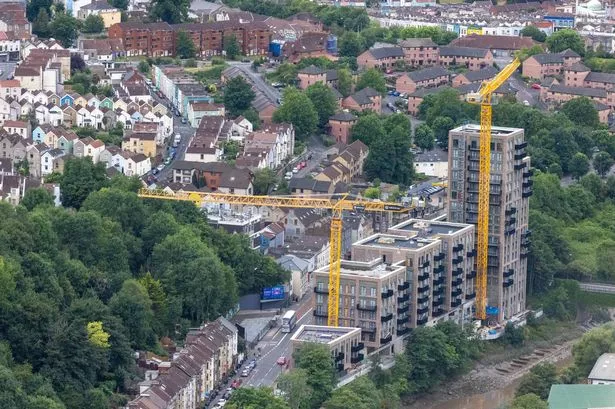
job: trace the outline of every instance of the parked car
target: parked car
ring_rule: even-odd
[[[387,94],[391,96],[393,96],[395,91],[391,90],[389,90]]]
[[[241,377],[248,377],[250,374],[251,370],[247,369],[246,369],[241,372]]]
[[[163,170],[165,167],[165,165],[163,164],[161,164],[156,167],[156,168],[159,172]]]
[[[530,105],[529,101],[525,100],[523,101],[523,105],[527,106],[531,106]]]
[[[535,83],[531,85],[531,88],[538,90],[542,89],[541,88],[541,86],[537,83]]]
[[[285,356],[281,356],[277,359],[276,363],[281,366],[284,366],[287,362],[287,360]]]
[[[231,383],[231,387],[236,389],[240,387],[243,381],[241,380],[243,379],[236,379]]]
[[[187,122],[187,120],[184,116],[184,118],[182,118],[181,122],[183,123],[181,124],[186,124]]]
[[[164,164],[166,165],[170,164],[172,160],[172,158],[171,157],[167,157],[166,159],[165,157]]]
[[[299,169],[298,167],[294,167],[292,171],[293,175],[294,174],[298,173]]]
[[[400,92],[396,91],[394,91],[393,96],[399,97],[400,96]]]

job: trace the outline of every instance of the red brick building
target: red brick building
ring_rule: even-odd
[[[336,139],[336,142],[339,143],[347,144],[352,140],[350,135],[352,126],[356,123],[357,117],[347,112],[340,112],[330,117],[328,122],[329,130],[329,134]]]
[[[400,41],[399,42],[399,46],[401,46],[404,54],[404,60],[407,65],[420,67],[438,64],[439,58],[439,46],[429,38],[412,38]]]

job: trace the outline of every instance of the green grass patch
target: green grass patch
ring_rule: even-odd
[[[615,307],[615,294],[599,293],[592,293],[582,291],[579,296],[579,303],[588,306],[613,307]]]

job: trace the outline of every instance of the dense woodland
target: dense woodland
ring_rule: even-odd
[[[135,193],[140,181],[123,177],[106,180],[104,168],[86,159],[74,159],[67,163],[61,183],[65,208],[53,208],[51,195],[44,188],[27,191],[21,206],[14,208],[5,203],[0,204],[0,341],[0,408],[107,409],[125,400],[124,395],[135,379],[133,350],[145,349],[163,353],[158,340],[165,335],[181,342],[187,328],[226,313],[233,307],[239,296],[287,280],[286,273],[272,260],[252,251],[245,236],[228,234],[211,228],[195,206],[190,203],[147,200],[139,199]]]

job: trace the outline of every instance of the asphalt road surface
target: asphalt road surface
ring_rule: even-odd
[[[4,62],[0,63],[0,69],[2,73],[0,75],[0,80],[5,80],[13,77],[14,72],[16,65],[16,63],[12,62]]]
[[[265,95],[273,102],[278,105],[278,101],[281,95],[279,90],[273,87],[266,82],[263,78],[261,74],[253,71],[250,63],[238,62],[229,62],[229,64],[235,66],[241,70],[251,81],[255,87]]]

